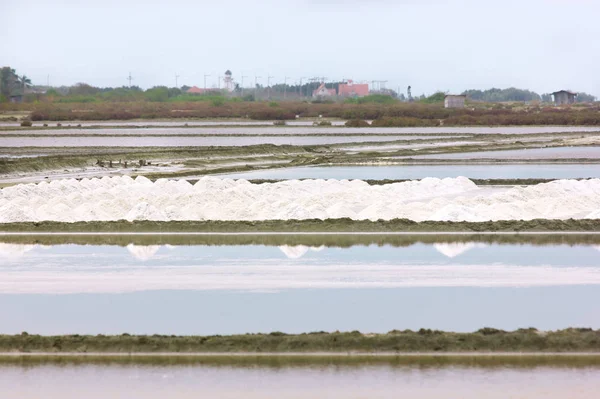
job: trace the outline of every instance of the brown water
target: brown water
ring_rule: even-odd
[[[307,398],[347,399],[358,398],[409,398],[413,399],[446,398],[476,399],[535,398],[551,399],[556,398],[597,398],[600,387],[600,367],[575,368],[559,367],[507,368],[503,367],[479,368],[460,366],[433,367],[404,365],[400,366],[361,365],[350,367],[335,365],[292,367],[266,367],[251,365],[244,367],[195,365],[165,366],[113,365],[63,365],[28,366],[0,366],[0,392],[2,397],[13,399],[43,398],[48,399],[131,399],[252,398],[302,399]]]

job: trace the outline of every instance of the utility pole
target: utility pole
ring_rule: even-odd
[[[259,76],[255,76],[255,99],[258,99],[258,79],[262,78]]]
[[[178,78],[181,76],[176,74],[175,77],[176,83],[175,87],[178,88]]]
[[[287,80],[290,78],[286,76],[284,78],[284,99],[286,99],[287,95]]]
[[[47,78],[47,88],[49,88],[50,87],[49,82],[50,76],[48,73]]]
[[[128,79],[129,83],[129,88],[131,88],[132,87],[131,82],[133,79],[132,75],[131,77],[131,72],[129,72],[129,75],[127,79]]]
[[[203,94],[206,95],[206,78],[212,76],[209,74],[204,74],[204,90]]]
[[[298,91],[300,96],[302,97],[304,93],[303,91],[302,84],[303,79],[307,78],[305,77],[301,77],[300,80],[300,84],[299,89]]]
[[[268,75],[267,79],[268,89],[268,98],[270,101],[271,97],[271,89],[270,80],[275,77],[273,76]]]
[[[244,94],[244,78],[248,77],[243,75],[241,77],[241,94],[242,98]]]

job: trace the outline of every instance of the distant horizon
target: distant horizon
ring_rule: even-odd
[[[138,88],[145,91],[157,87],[175,88],[180,89],[183,87],[194,87],[203,88],[203,84],[188,84],[184,83],[177,86],[165,84],[152,85],[148,87],[142,87],[135,84],[129,86],[126,84],[115,86],[98,86],[88,81],[78,82],[70,84],[53,85],[51,81],[49,86],[44,83],[38,83],[32,80],[32,86],[45,87],[50,88],[73,87],[79,84],[86,84],[99,89],[136,88]],[[454,92],[436,90],[430,93],[420,93],[413,91],[412,93],[414,97],[418,97],[422,95],[429,96],[436,93],[455,94],[461,94],[468,91],[475,90],[485,91],[497,89],[502,90],[513,89],[530,91],[541,96],[564,90],[577,93],[594,95],[598,99],[600,97],[584,90],[574,90],[570,88],[563,88],[555,90],[551,92],[538,92],[526,87],[518,87],[514,86],[502,87],[491,85],[493,86],[482,88],[468,88]],[[406,94],[407,87],[401,88],[399,92],[395,87],[381,87],[382,90],[392,90],[399,94]],[[377,90],[372,87],[372,82],[366,81],[354,81],[353,84],[368,84],[371,91],[376,92]],[[225,90],[222,86],[220,89],[216,83],[210,87],[207,83],[206,90]],[[336,84],[348,81],[341,79],[339,80],[329,80],[324,83],[328,84]],[[284,84],[284,82],[271,81],[271,87]],[[288,81],[287,86],[298,86],[299,82]],[[249,90],[254,90],[255,86],[246,86],[245,84],[244,89]],[[19,76],[25,75],[30,76],[17,70]],[[312,82],[303,81],[302,86]],[[270,86],[263,85],[259,82],[262,88],[266,88]],[[240,83],[234,78],[234,83]]]

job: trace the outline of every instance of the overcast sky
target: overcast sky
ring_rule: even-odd
[[[527,88],[540,93],[569,89],[600,95],[600,0],[505,0],[501,1],[465,0],[253,0],[206,1],[182,0],[0,0],[0,65],[8,65],[29,76],[35,84],[45,84],[49,74],[50,85],[68,85],[83,81],[98,86],[119,86],[127,84],[126,78],[131,71],[134,84],[147,88],[156,85],[175,86],[175,75],[180,75],[179,84],[203,86],[204,74],[209,74],[207,86],[216,86],[217,76],[230,69],[238,83],[245,74],[245,86],[253,85],[255,76],[260,76],[259,82],[265,85],[270,74],[273,82],[296,81],[301,77],[323,76],[331,80],[350,78],[356,81],[387,80],[387,88],[412,86],[415,95],[437,91],[460,92],[470,88],[511,87]]]

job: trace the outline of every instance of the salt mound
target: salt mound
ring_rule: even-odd
[[[310,247],[302,245],[292,246],[285,245],[277,247],[286,255],[287,258],[292,259],[298,259],[305,255],[309,250],[311,251],[318,252],[322,251],[325,247],[324,246],[314,247]]]
[[[449,258],[454,258],[461,255],[470,250],[474,248],[483,248],[487,246],[484,244],[480,244],[470,242],[466,243],[437,243],[432,246],[439,252]]]
[[[36,245],[22,244],[18,244],[0,243],[0,261],[6,259],[12,259],[19,258],[23,256],[28,252],[32,250],[38,246]]]
[[[156,245],[148,246],[144,246],[129,244],[127,248],[131,255],[133,255],[137,260],[145,261],[150,259],[157,253],[161,246]]]
[[[76,180],[70,179],[12,186],[0,190],[0,223],[33,222],[48,220],[65,222],[127,220],[131,221],[152,220],[157,221],[184,220],[237,220],[241,221],[327,219],[347,218],[372,221],[405,218],[416,221],[479,221],[586,218],[600,218],[600,180],[561,180],[535,186],[500,189],[479,188],[467,178],[426,178],[422,180],[374,186],[360,180],[294,180],[256,185],[244,180],[223,179],[205,176],[193,185],[184,180],[160,179],[154,182],[142,176],[132,178],[125,176]]]

